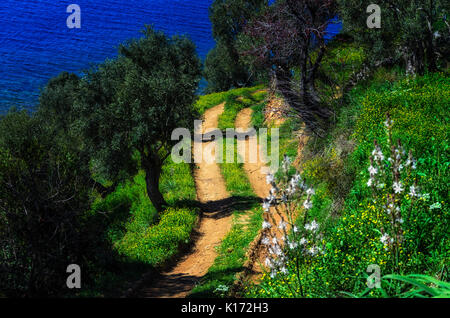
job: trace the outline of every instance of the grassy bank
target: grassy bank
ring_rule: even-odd
[[[448,272],[450,261],[449,241],[448,176],[449,156],[448,137],[449,127],[448,106],[450,102],[448,74],[437,74],[414,78],[404,78],[400,69],[388,70],[380,69],[369,81],[359,84],[340,102],[342,107],[338,109],[336,124],[324,139],[311,138],[305,151],[302,163],[304,177],[317,188],[310,215],[317,219],[323,230],[324,254],[305,263],[300,271],[307,297],[339,297],[353,295],[368,297],[404,296],[421,294],[415,289],[409,294],[413,285],[403,280],[394,279],[387,274],[398,274],[402,277],[413,274],[425,274],[441,281],[449,281]],[[423,194],[419,201],[407,196],[401,204],[404,238],[396,256],[380,239],[380,231],[389,227],[389,219],[381,207],[373,202],[374,197],[367,184],[369,159],[374,147],[373,143],[376,138],[384,150],[388,154],[385,122],[388,111],[393,121],[392,138],[401,142],[406,151],[410,150],[417,161],[417,168],[414,173]],[[247,297],[295,297],[296,278],[291,277],[284,281],[266,276],[261,284],[249,290]],[[366,285],[367,269],[372,263],[380,266],[382,278],[382,288],[369,290]]]
[[[92,207],[91,215],[97,215],[96,219],[99,224],[104,224],[104,238],[111,246],[113,255],[109,258],[113,263],[93,268],[94,271],[98,271],[98,280],[93,285],[96,290],[90,290],[87,295],[111,294],[116,296],[124,288],[124,284],[137,280],[142,274],[157,270],[172,260],[179,252],[182,247],[189,244],[192,231],[198,220],[198,209],[195,202],[196,196],[195,184],[191,172],[190,165],[185,163],[175,164],[169,158],[163,169],[160,186],[161,191],[169,206],[162,214],[158,216],[147,195],[145,180],[145,173],[142,171],[131,180],[120,184],[115,191],[103,199],[98,198]],[[99,216],[103,216],[100,221]]]

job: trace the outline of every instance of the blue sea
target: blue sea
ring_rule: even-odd
[[[68,1],[54,0],[0,0],[0,78],[0,114],[14,105],[21,108],[32,109],[37,102],[40,89],[45,85],[50,78],[57,75],[62,71],[79,73],[95,64],[117,55],[117,46],[131,38],[138,38],[145,24],[150,24],[169,35],[180,34],[188,35],[196,44],[199,56],[204,59],[207,53],[214,45],[208,13],[208,9],[214,0],[72,0]],[[69,29],[65,23],[69,15],[65,8],[74,3],[81,7],[81,29]]]
[[[7,109],[13,105],[30,109],[36,104],[40,89],[47,83],[48,79],[64,71],[80,73],[93,64],[103,62],[106,58],[116,56],[118,44],[132,38],[138,38],[145,24],[150,24],[169,35],[178,34],[186,34],[196,43],[200,57],[204,58],[209,50],[214,46],[208,14],[208,8],[214,0],[72,0],[68,1],[54,0],[0,0],[0,78],[0,111]],[[67,16],[66,7],[74,3],[81,7],[81,29],[69,29],[66,24]]]

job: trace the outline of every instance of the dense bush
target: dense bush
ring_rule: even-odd
[[[0,250],[0,291],[10,296],[42,296],[57,295],[68,291],[65,285],[67,276],[66,267],[71,264],[86,265],[84,256],[91,251],[89,242],[83,224],[83,218],[91,201],[92,179],[81,167],[79,155],[70,145],[52,137],[43,121],[24,112],[11,111],[0,119]]]

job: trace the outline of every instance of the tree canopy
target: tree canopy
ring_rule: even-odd
[[[216,41],[216,47],[211,50],[206,58],[204,75],[208,83],[207,92],[224,91],[234,87],[239,87],[248,85],[253,82],[259,75],[254,73],[245,62],[241,60],[238,51],[238,39],[244,28],[251,19],[258,14],[268,6],[268,0],[253,0],[249,1],[237,0],[215,0],[210,8],[210,19],[212,23],[212,28],[213,36]]]
[[[331,112],[321,101],[315,86],[317,72],[326,51],[325,40],[325,33],[330,21],[336,14],[336,2],[332,0],[313,1],[309,0],[285,0],[277,2],[247,25],[244,32],[252,41],[251,45],[241,52],[242,55],[251,55],[254,59],[254,63],[270,71],[277,91],[282,94],[292,111],[303,120],[309,130],[318,133],[322,131],[327,122]],[[294,76],[294,67],[299,72],[298,76]],[[298,82],[295,77],[299,78]]]
[[[104,63],[95,70],[90,71],[80,84],[80,94],[73,108],[79,118],[76,122],[76,127],[88,143],[91,150],[91,154],[100,172],[110,180],[133,175],[139,167],[145,169],[148,195],[157,210],[161,211],[166,204],[158,186],[162,165],[170,153],[171,148],[177,141],[171,141],[172,130],[179,127],[192,128],[195,115],[193,105],[201,76],[201,64],[197,56],[194,44],[188,38],[175,36],[169,39],[161,32],[154,31],[151,27],[147,27],[142,38],[133,40],[119,48],[119,57]]]
[[[400,0],[396,1],[384,0],[375,3],[381,8],[381,28],[368,29],[366,22],[367,18],[366,8],[374,2],[368,0],[338,0],[340,10],[339,14],[343,21],[345,31],[351,33],[359,43],[365,46],[369,56],[369,60],[373,65],[383,59],[392,59],[396,62],[400,59],[404,59],[408,73],[424,74],[425,70],[432,71],[437,71],[437,61],[439,57],[446,59],[448,55],[448,42],[450,38],[450,28],[446,19],[449,13],[450,5],[449,1],[441,0]]]

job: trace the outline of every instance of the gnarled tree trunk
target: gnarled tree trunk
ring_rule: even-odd
[[[159,213],[163,211],[167,205],[167,204],[159,188],[159,183],[162,170],[162,164],[158,158],[143,158],[142,163],[143,167],[146,173],[146,177],[145,178],[146,182],[147,194],[150,200],[158,212]]]

